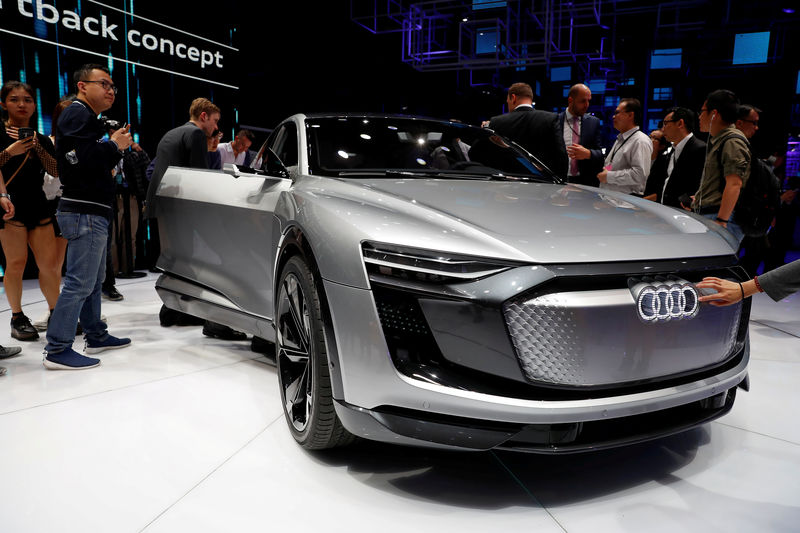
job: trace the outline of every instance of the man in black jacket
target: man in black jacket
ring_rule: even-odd
[[[511,139],[539,158],[546,165],[556,173],[558,149],[556,131],[556,114],[551,112],[533,109],[533,92],[531,87],[524,83],[514,83],[508,90],[507,97],[508,113],[490,118],[488,126],[499,134]]]
[[[688,198],[698,190],[704,167],[706,154],[706,143],[693,135],[696,125],[695,113],[687,108],[676,107],[668,110],[663,122],[662,130],[665,138],[673,144],[673,150],[667,167],[662,190],[658,191],[658,201],[665,205],[689,208],[691,203]],[[680,198],[684,199],[685,204],[683,206]]]
[[[163,176],[169,166],[178,166],[192,168],[209,168],[208,149],[208,138],[217,132],[220,115],[220,109],[207,98],[196,98],[192,103],[189,110],[190,120],[185,124],[169,131],[163,136],[158,145],[154,169],[148,191],[148,205],[152,207],[152,200]],[[159,316],[160,324],[166,327],[174,325],[190,325],[201,322],[193,316],[162,306]],[[221,324],[208,321],[203,321],[203,334],[228,340],[244,340],[246,335]],[[158,213],[148,207],[148,217],[157,217]]]
[[[157,222],[157,214],[153,208],[153,198],[163,176],[169,166],[206,169],[210,168],[208,149],[208,138],[217,130],[220,113],[219,107],[209,100],[201,97],[193,100],[189,108],[190,118],[188,122],[165,133],[158,145],[156,155],[147,170],[149,182],[145,204],[145,210],[150,237],[146,252],[150,269],[154,268],[160,252],[160,241]]]
[[[56,143],[56,158],[63,187],[63,194],[59,204],[58,221],[63,235],[69,242],[63,288],[48,325],[44,364],[47,369],[83,369],[98,366],[101,360],[79,354],[72,348],[79,318],[86,337],[86,353],[91,354],[131,345],[130,339],[108,335],[106,324],[101,319],[101,288],[105,275],[106,244],[115,194],[115,183],[111,172],[123,156],[121,151],[130,147],[132,140],[128,125],[119,129],[108,140],[104,140],[105,128],[97,116],[112,106],[117,90],[107,68],[89,63],[74,73],[77,99],[61,113],[55,129]]]
[[[195,98],[190,107],[190,120],[186,123],[167,132],[159,142],[154,163],[154,169],[148,189],[147,198],[147,204],[152,206],[152,199],[164,174],[169,166],[176,166],[205,169],[209,168],[207,140],[217,128],[220,117],[220,108],[206,98]],[[150,211],[148,217],[156,217],[157,213]]]

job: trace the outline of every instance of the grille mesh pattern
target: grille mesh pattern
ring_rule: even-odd
[[[583,372],[584,362],[583,343],[580,339],[574,313],[559,301],[558,296],[550,295],[536,300],[541,305],[524,305],[524,302],[511,302],[505,306],[504,314],[520,364],[526,379],[533,381],[573,385],[584,385]]]

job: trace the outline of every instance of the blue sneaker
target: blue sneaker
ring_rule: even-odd
[[[100,359],[87,357],[77,352],[70,347],[62,352],[46,354],[43,365],[50,370],[79,370],[92,368],[100,365]]]
[[[93,341],[87,339],[84,352],[90,354],[99,353],[107,350],[123,348],[131,345],[131,339],[127,338],[119,338],[109,335],[104,341]]]

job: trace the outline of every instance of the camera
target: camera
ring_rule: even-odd
[[[102,117],[101,119],[103,126],[106,130],[115,130],[120,129],[123,125],[119,121],[105,117]]]
[[[32,128],[27,127],[23,127],[18,129],[18,139],[22,139],[35,136],[35,130]]]

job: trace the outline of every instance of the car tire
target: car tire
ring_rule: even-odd
[[[286,420],[294,439],[304,448],[310,450],[326,449],[348,444],[355,439],[341,424],[334,410],[320,297],[311,271],[301,256],[292,256],[281,270],[277,292],[275,323],[277,334],[277,367],[282,403]]]

